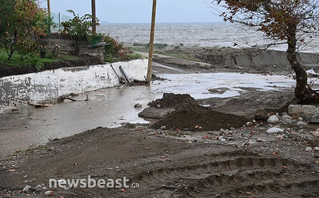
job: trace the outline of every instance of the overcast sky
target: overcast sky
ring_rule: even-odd
[[[212,8],[211,0],[157,0],[157,22],[160,23],[189,22],[217,22],[222,21],[220,17],[218,17],[218,11]],[[110,23],[149,23],[151,19],[152,0],[96,0],[97,16],[101,20]],[[87,13],[91,13],[91,0],[51,0],[51,11],[55,13],[61,12],[66,14],[66,10],[71,9],[75,11],[78,14],[82,15]],[[46,0],[44,0],[43,7],[46,7]]]

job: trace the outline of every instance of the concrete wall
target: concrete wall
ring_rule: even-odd
[[[46,36],[41,38],[41,43],[46,46],[47,50],[51,51],[52,52],[58,44],[59,47],[60,45],[60,53],[71,54],[74,50],[74,40],[72,40],[70,36],[66,35],[49,34]],[[80,39],[80,47],[79,45],[80,54],[95,56],[101,59],[102,61],[103,57],[104,47],[88,48],[90,44],[85,38],[81,38],[83,39]]]
[[[102,65],[80,67],[70,68],[66,68],[22,75],[12,76],[0,78],[0,106],[7,106],[12,100],[24,101],[31,103],[55,103],[58,97],[72,93],[78,94],[103,88],[112,87],[120,85],[119,80],[115,73],[111,67],[111,63]],[[147,74],[147,60],[140,59],[127,62],[120,62],[112,64],[117,73],[122,76],[119,70],[119,66],[122,66],[128,76],[132,80],[144,81]]]

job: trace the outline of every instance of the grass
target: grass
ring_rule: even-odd
[[[112,55],[113,54],[105,54],[104,57],[104,61],[107,62],[111,63],[119,61],[125,61],[137,59],[142,59],[143,57],[142,55],[134,53],[128,53],[121,57],[117,57]]]
[[[28,54],[23,56],[19,55],[21,54],[15,53],[10,61],[6,59],[8,59],[8,55],[5,49],[0,49],[0,64],[3,63],[7,65],[15,66],[28,65],[33,65],[40,69],[41,68],[43,67],[45,63],[59,62],[64,61],[72,61],[77,60],[80,58],[75,56],[70,55],[62,54],[55,56],[51,53],[47,53],[45,58],[41,58],[39,54]]]
[[[182,59],[194,61],[200,62],[203,61],[195,57],[188,54],[180,53],[173,52],[175,53],[169,52],[164,53],[158,52],[157,53],[159,54],[172,57],[180,59]]]
[[[180,52],[158,51],[154,51],[154,54],[163,55],[172,57],[180,59],[190,60],[193,61],[202,62],[202,60],[195,57],[191,55],[183,53],[182,51]],[[130,48],[131,50],[139,52],[143,52],[148,53],[148,48],[142,48],[135,46]],[[180,46],[175,46],[174,48],[175,50],[180,48]]]
[[[169,46],[167,45],[169,44],[163,43],[154,43],[154,48],[157,49],[164,49]],[[149,48],[149,44],[137,43],[133,43],[133,46],[136,47],[140,47]]]

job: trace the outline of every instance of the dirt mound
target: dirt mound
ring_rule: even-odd
[[[198,129],[210,131],[219,130],[223,128],[227,129],[232,127],[237,128],[242,126],[246,123],[246,118],[240,116],[218,112],[208,108],[200,106],[197,104],[191,103],[187,103],[189,104],[184,104],[177,107],[175,111],[172,112],[151,126],[153,128],[160,129],[163,125],[167,129],[171,129],[194,130],[198,130]]]
[[[168,93],[164,93],[162,99],[158,99],[153,101],[147,104],[151,107],[160,108],[174,107],[173,108],[183,104],[197,104],[197,103],[194,98],[193,98],[188,94],[180,94]]]

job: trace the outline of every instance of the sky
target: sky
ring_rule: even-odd
[[[220,9],[210,3],[213,0],[157,0],[157,12],[156,23],[197,22],[219,22],[223,20],[218,15]],[[151,19],[152,4],[153,0],[96,0],[96,8],[97,16],[100,20],[100,22],[117,23],[150,23]],[[91,13],[91,0],[51,0],[51,12],[56,13],[67,14],[66,10],[70,9],[74,10],[77,14],[82,15],[89,13]],[[42,7],[46,7],[46,0],[43,0]]]

